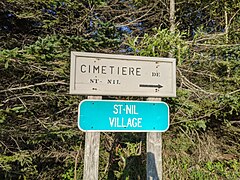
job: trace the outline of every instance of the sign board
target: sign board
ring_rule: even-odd
[[[123,101],[101,100],[84,100],[79,104],[78,119],[78,126],[80,130],[85,131],[118,132],[163,132],[167,130],[169,126],[169,108],[167,104],[163,102],[147,101]]]
[[[143,56],[116,55],[112,54],[89,53],[81,52],[72,52],[71,55],[70,89],[70,94],[92,95],[123,96],[136,96],[159,97],[176,97],[176,64],[175,59],[171,58],[141,57]]]

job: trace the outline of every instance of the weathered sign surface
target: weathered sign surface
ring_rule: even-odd
[[[176,97],[176,63],[174,58],[160,58],[150,57],[134,56],[124,55],[104,54],[94,53],[76,52],[72,52],[71,55],[70,89],[70,94],[93,95],[133,96],[164,97]]]
[[[163,102],[145,101],[123,101],[101,100],[84,100],[79,104],[78,127],[83,131],[96,131],[107,132],[111,131],[116,132],[120,131],[127,132],[162,132],[167,130],[169,126],[169,108],[167,104]]]

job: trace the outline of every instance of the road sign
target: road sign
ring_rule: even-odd
[[[81,52],[72,52],[71,55],[70,89],[70,94],[92,95],[133,96],[163,97],[176,97],[176,64],[175,59],[171,58],[141,57],[143,56],[116,55],[112,54],[89,53]]]
[[[90,131],[111,132],[109,131],[116,132],[163,132],[167,130],[169,126],[169,108],[167,104],[163,102],[145,101],[123,101],[101,100],[84,100],[79,104],[78,119],[78,127],[83,131]]]

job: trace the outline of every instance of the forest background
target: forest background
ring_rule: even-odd
[[[77,111],[79,102],[87,97],[69,95],[70,51],[77,51],[162,57],[174,56],[177,60],[177,98],[162,98],[170,105],[171,122],[169,130],[163,134],[163,179],[227,179],[236,180],[240,178],[240,73],[240,0],[234,0],[181,0],[171,1],[175,4],[174,16],[170,16],[170,1],[165,0],[37,0],[0,0],[0,73],[1,77],[0,92],[0,179],[82,179],[83,173],[84,135],[77,127]],[[101,133],[99,179],[146,179],[146,133]],[[139,97],[104,97],[114,99],[142,99]]]

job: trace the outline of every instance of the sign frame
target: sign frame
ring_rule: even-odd
[[[72,51],[71,54],[70,81],[70,94],[86,95],[109,96],[127,96],[150,97],[176,97],[176,58],[149,57],[128,55],[108,54],[98,53],[78,52]],[[117,74],[118,75],[108,74],[103,76],[98,71],[106,72],[105,67],[110,72],[108,65],[103,65],[110,62],[111,62],[112,66],[120,66],[122,69],[121,75]],[[105,84],[100,85],[99,80],[103,77],[113,80],[111,81],[117,85],[108,85],[105,78],[104,82]],[[102,67],[102,70],[97,69],[98,73],[94,74],[89,71],[95,71],[87,67],[92,65],[94,67],[93,63],[97,63],[99,65],[95,67],[97,68]],[[81,61],[89,62],[89,64],[82,67],[77,67]],[[146,72],[149,70],[145,68],[153,67],[152,68],[156,67],[155,72]],[[166,72],[161,72],[161,76],[157,68],[161,68],[161,71],[166,69]],[[141,77],[137,77],[140,73],[140,66],[142,71]],[[161,84],[160,79],[166,84]],[[138,83],[140,84],[134,86],[133,83]],[[80,68],[86,74],[80,72]],[[132,75],[125,75],[129,73]],[[159,74],[159,78],[154,76],[158,76]],[[89,75],[92,78],[88,78]],[[125,81],[122,83],[119,81]],[[113,72],[113,69],[110,70]],[[114,69],[116,72],[118,71]],[[153,73],[150,75],[148,74]],[[83,82],[76,82],[81,81]]]
[[[113,100],[93,100],[87,99],[83,100],[79,103],[78,114],[78,127],[81,131],[86,132],[164,132],[168,130],[170,125],[170,112],[168,104],[162,101],[156,102],[158,101],[135,101]],[[118,106],[125,104],[125,107],[130,106],[129,112],[137,112],[140,108],[141,113],[146,110],[146,114],[123,114],[127,112],[124,110],[124,106],[121,107],[122,111],[122,114],[116,114],[112,112],[107,112],[107,116],[103,104],[108,108],[110,107],[117,108],[110,105],[119,105]],[[132,118],[135,117],[137,123],[137,118],[141,117],[141,122],[145,127],[141,128],[137,127],[138,128],[130,128],[122,126],[124,120],[125,117],[125,125],[128,117]],[[97,106],[90,112],[87,116],[85,111],[84,114],[81,114],[81,110],[85,110],[87,106],[90,110],[89,106]],[[118,120],[122,122],[114,122],[110,123],[110,117],[112,121],[114,117],[119,118]],[[162,112],[154,112],[156,108],[160,108],[164,108]],[[145,106],[152,106],[152,113],[147,112],[148,108]],[[97,126],[95,125],[102,122],[98,128],[94,127],[94,129],[90,129],[90,126]],[[105,130],[102,126],[103,124],[106,125],[109,123],[109,127],[108,126]],[[85,129],[81,128],[81,121],[83,125]],[[118,123],[121,125],[121,127],[116,127]],[[110,128],[113,124],[115,123],[115,127]],[[88,122],[94,119],[94,123]],[[80,108],[85,104],[86,107]],[[151,117],[151,120],[145,119]],[[135,109],[138,105],[139,109]],[[117,111],[117,109],[113,109],[111,110]],[[101,103],[97,105],[96,103]],[[99,108],[100,105],[100,110]],[[147,130],[146,128],[147,125]]]

